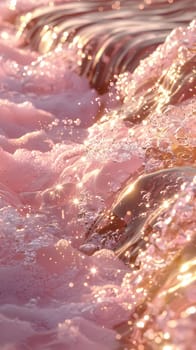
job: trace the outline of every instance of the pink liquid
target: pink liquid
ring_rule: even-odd
[[[194,19],[195,3],[157,1],[152,3],[131,1],[86,2],[54,1],[56,7],[44,8],[50,2],[44,1],[2,1],[0,5],[0,268],[0,350],[46,349],[57,350],[118,350],[123,349],[146,350],[194,350],[195,330],[195,274],[194,267],[196,202],[195,197],[195,144],[196,134],[195,63],[196,25]],[[54,18],[60,5],[63,18]],[[58,35],[54,35],[55,22]],[[26,15],[36,7],[36,12]],[[122,34],[116,33],[121,28]]]

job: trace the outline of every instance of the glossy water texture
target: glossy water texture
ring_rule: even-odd
[[[186,7],[183,0],[179,1],[147,1],[143,3],[136,1],[97,1],[85,2],[69,1],[54,9],[50,7],[46,7],[39,9],[26,17],[22,16],[20,31],[25,34],[24,39],[25,44],[29,44],[32,48],[41,52],[48,52],[59,44],[62,45],[66,42],[71,42],[80,49],[79,58],[80,72],[88,77],[92,85],[101,92],[104,92],[109,83],[113,80],[115,75],[127,71],[133,71],[138,64],[140,59],[149,55],[165,38],[173,28],[180,24],[188,23],[193,17],[193,13],[196,12],[196,5],[191,1],[186,1]]]
[[[192,350],[195,346],[195,308],[196,188],[196,24],[195,20],[196,8],[194,1],[125,1],[6,0],[0,2],[0,350]]]

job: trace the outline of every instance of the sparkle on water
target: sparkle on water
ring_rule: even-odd
[[[99,94],[89,101],[89,105],[98,105],[98,111],[87,131],[86,137],[77,138],[83,121],[77,115],[63,120],[63,114],[53,120],[47,128],[48,135],[58,141],[53,148],[60,175],[55,185],[49,178],[47,189],[29,192],[22,191],[21,200],[24,205],[22,213],[11,207],[2,207],[1,238],[3,243],[17,224],[15,241],[9,247],[10,259],[24,254],[24,266],[34,266],[35,262],[53,276],[56,293],[53,303],[58,303],[58,274],[65,278],[67,297],[71,300],[81,288],[82,298],[76,311],[88,316],[88,321],[95,315],[100,317],[102,330],[107,312],[110,316],[109,327],[115,329],[117,345],[113,349],[142,350],[189,350],[193,338],[192,325],[196,309],[193,304],[192,291],[196,277],[194,252],[195,244],[195,198],[196,182],[195,113],[196,71],[195,40],[195,21],[191,22],[196,6],[192,0],[182,1],[133,1],[130,9],[130,1],[60,1],[58,5],[52,2],[34,9],[27,5],[29,12],[18,15],[18,1],[10,0],[8,6],[12,12],[11,23],[16,16],[17,36],[21,49],[38,51],[40,55],[35,61],[22,67],[17,64],[12,66],[13,75],[19,72],[27,85],[28,96],[33,96],[36,83],[32,80],[39,70],[40,86],[49,102],[43,74],[50,76],[53,94],[58,90],[58,81],[51,74],[63,54],[65,66],[73,72],[87,78],[91,85]],[[67,326],[73,339],[77,336],[79,327],[74,325],[70,319],[57,323],[62,335]],[[125,166],[136,159],[139,165],[133,170]],[[3,29],[0,37],[6,41],[10,35]],[[119,319],[117,303],[125,316]],[[85,108],[82,101],[77,101],[77,107]],[[183,26],[169,34],[171,30],[179,25]],[[72,147],[71,140],[80,140]],[[66,136],[71,144],[63,143]],[[57,59],[52,66],[53,53]],[[64,79],[63,66],[60,75]],[[100,173],[106,164],[106,172]],[[157,46],[167,38],[165,44]],[[30,230],[34,235],[34,240],[30,236]],[[66,266],[70,266],[68,276]],[[116,164],[121,166],[121,173]]]

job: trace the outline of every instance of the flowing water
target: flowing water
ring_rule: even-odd
[[[119,1],[21,0],[2,0],[0,6],[0,349],[5,350],[177,350],[191,350],[195,348],[195,286],[196,148],[196,3],[188,0],[123,0]]]

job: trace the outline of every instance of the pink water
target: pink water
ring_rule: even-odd
[[[0,350],[46,349],[55,350],[192,350],[195,343],[195,222],[196,212],[195,191],[196,129],[195,66],[196,28],[194,2],[158,1],[154,2],[118,1],[99,2],[54,1],[55,5],[47,0],[32,1],[9,0],[0,2],[0,270]],[[54,33],[54,18],[47,15],[52,9],[52,17],[58,8],[62,14]],[[121,29],[123,35],[118,38],[115,28]],[[36,7],[38,12],[27,13]]]

